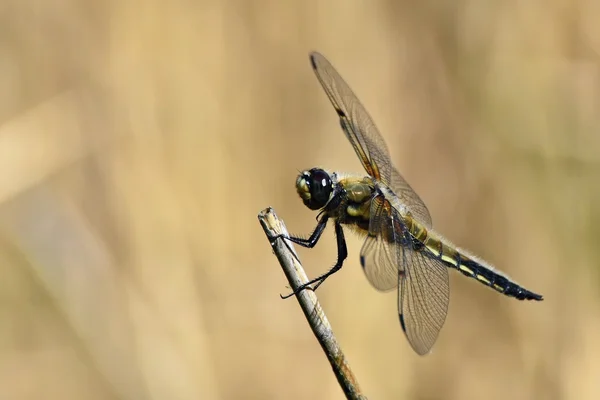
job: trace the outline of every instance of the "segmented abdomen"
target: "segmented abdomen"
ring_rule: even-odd
[[[543,300],[542,296],[528,290],[511,280],[502,273],[484,265],[455,247],[446,243],[442,240],[434,237],[423,227],[413,221],[408,226],[416,242],[421,244],[420,249],[425,256],[435,258],[440,260],[449,267],[458,270],[464,275],[474,279],[483,284],[507,296],[522,300]]]

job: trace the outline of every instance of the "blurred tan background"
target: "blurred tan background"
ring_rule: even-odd
[[[597,399],[600,394],[599,220],[600,216],[600,3],[592,1],[461,1],[457,2],[359,1],[248,2],[240,1],[164,1],[122,2],[5,0],[0,8],[0,399],[340,399],[344,397],[295,300],[279,300],[288,284],[255,217],[261,209],[272,205],[292,233],[310,233],[316,218],[295,195],[294,183],[298,170],[314,166],[363,173],[309,64],[308,51],[319,50],[331,60],[371,113],[387,141],[397,167],[428,204],[436,228],[454,242],[486,258],[528,288],[546,296],[542,303],[517,302],[452,271],[450,312],[433,353],[421,359],[411,350],[398,324],[395,294],[380,294],[370,287],[358,263],[361,239],[349,235],[349,258],[344,268],[317,291],[364,392],[372,399]],[[314,250],[299,250],[309,276],[321,274],[336,260],[332,227]]]

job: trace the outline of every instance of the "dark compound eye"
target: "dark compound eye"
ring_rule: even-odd
[[[319,209],[325,206],[330,197],[332,190],[332,184],[331,179],[328,173],[321,169],[312,169],[308,172],[310,173],[310,178],[307,182],[310,190],[311,198],[309,207],[312,209]]]

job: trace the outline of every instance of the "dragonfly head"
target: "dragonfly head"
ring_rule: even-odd
[[[296,181],[296,188],[297,192],[307,207],[312,210],[317,210],[323,208],[329,200],[333,191],[333,186],[330,174],[319,168],[314,168],[307,171],[304,171],[300,173]]]

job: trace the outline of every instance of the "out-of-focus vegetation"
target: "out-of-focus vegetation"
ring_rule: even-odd
[[[600,394],[600,328],[598,227],[600,212],[600,3],[592,1],[400,2],[395,1],[263,2],[226,1],[58,2],[6,0],[0,7],[0,261],[0,399],[342,399],[342,394],[294,299],[281,301],[278,293],[287,293],[286,282],[257,221],[257,212],[271,204],[294,233],[309,233],[316,217],[298,201],[293,185],[298,170],[316,165],[361,173],[361,168],[310,68],[307,52],[318,49],[332,61],[372,114],[387,141],[397,166],[429,206],[436,228],[458,244],[493,262],[523,285],[546,296],[543,303],[518,303],[453,272],[450,312],[432,355],[416,357],[404,338],[397,319],[395,294],[380,294],[370,287],[357,262],[361,240],[350,236],[347,266],[319,289],[320,298],[363,389],[372,399],[596,399]],[[300,253],[308,273],[314,276],[331,266],[336,256],[333,235],[329,230],[319,247]]]

